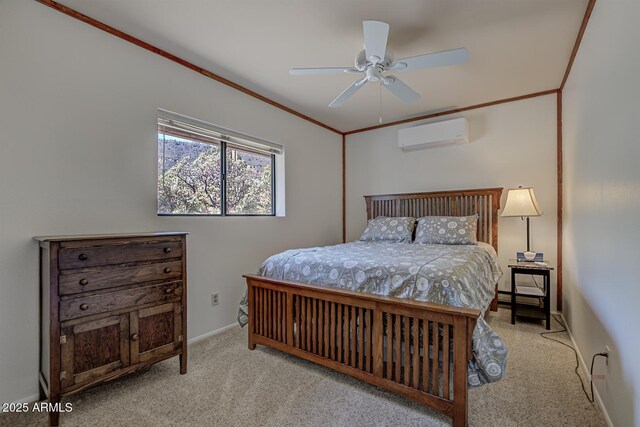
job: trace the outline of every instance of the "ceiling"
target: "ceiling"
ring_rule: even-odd
[[[370,18],[390,23],[388,48],[399,58],[461,47],[468,48],[470,59],[466,65],[414,71],[397,76],[423,96],[416,104],[405,105],[386,90],[382,90],[382,116],[384,122],[557,88],[561,83],[587,4],[587,0],[405,0],[399,2],[372,0],[180,0],[60,0],[63,4],[198,65],[339,130],[346,131],[378,124],[380,91],[376,84],[368,84],[340,108],[328,108],[329,102],[360,76],[355,74],[291,76],[287,72],[292,67],[352,66],[355,56],[363,47],[362,21]]]

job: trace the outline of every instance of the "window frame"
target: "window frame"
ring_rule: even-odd
[[[221,183],[220,213],[216,214],[208,213],[164,213],[158,212],[159,205],[156,209],[157,216],[166,217],[176,217],[180,216],[189,217],[276,217],[276,155],[272,153],[268,155],[271,162],[271,211],[268,213],[249,213],[245,214],[241,213],[227,213],[227,181],[226,177],[227,165],[227,142],[223,139],[219,141],[220,147],[220,185]],[[202,144],[212,144],[208,142],[183,136],[178,137]],[[157,135],[163,134],[167,135],[171,135],[171,133],[157,131]],[[266,157],[268,154],[260,154]],[[158,193],[155,198],[158,200]],[[237,149],[242,150],[242,148]]]

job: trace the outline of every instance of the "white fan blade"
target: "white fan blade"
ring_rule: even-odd
[[[368,21],[363,21],[364,37],[364,44],[367,60],[375,64],[384,60],[386,51],[387,41],[389,29],[389,25],[386,23],[378,21],[366,20]]]
[[[382,82],[383,86],[384,86],[406,104],[410,104],[415,102],[419,100],[421,96],[399,79],[394,76],[387,76]]]
[[[296,68],[290,69],[289,74],[292,75],[305,75],[328,74],[342,74],[346,73],[361,72],[353,67],[321,67],[319,68]]]
[[[390,68],[397,71],[410,71],[418,69],[464,64],[468,61],[469,56],[466,48],[458,48],[460,49],[455,49],[411,57],[400,59],[394,62],[395,63]]]
[[[329,104],[329,107],[338,107],[342,105],[363,86],[367,81],[367,77],[362,79],[355,82],[348,87]]]

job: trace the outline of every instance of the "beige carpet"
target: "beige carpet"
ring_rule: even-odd
[[[448,426],[451,422],[447,418],[410,401],[315,365],[260,346],[253,352],[246,347],[246,330],[236,328],[191,346],[189,373],[184,376],[179,375],[177,359],[166,361],[134,375],[84,392],[65,401],[73,403],[73,412],[61,415],[61,426],[112,426],[125,425],[148,426],[353,426]],[[539,333],[544,330],[541,323],[524,323],[520,321],[513,327],[509,322],[509,311],[501,309],[499,313],[492,313],[488,321],[508,345],[509,355],[506,377],[500,382],[469,390],[470,426],[602,426],[604,422],[596,407],[586,400],[574,371],[575,357],[568,348],[540,337]],[[5,414],[0,417],[0,425],[15,426],[46,425],[47,416],[39,414]],[[568,342],[568,337],[564,333],[555,335]]]

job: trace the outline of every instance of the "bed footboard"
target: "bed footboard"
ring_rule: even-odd
[[[313,285],[282,281],[255,275],[247,275],[249,311],[248,346],[253,350],[258,343],[316,363],[417,401],[452,418],[454,426],[467,426],[467,379],[468,361],[472,358],[471,336],[480,312],[475,310],[373,295]]]

